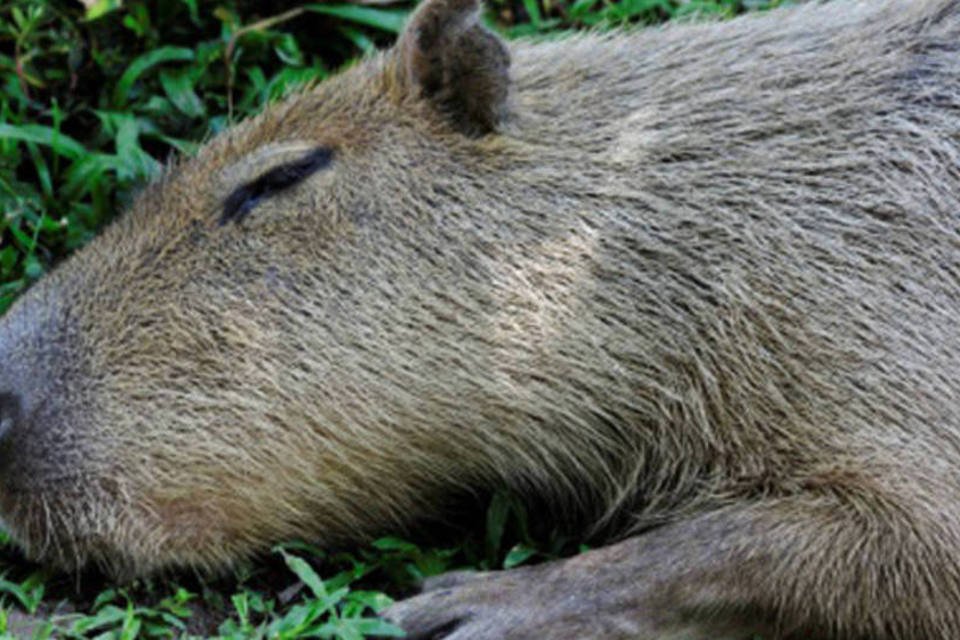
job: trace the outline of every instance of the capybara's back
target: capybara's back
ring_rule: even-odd
[[[806,5],[726,22],[507,45],[480,25],[475,0],[426,0],[396,46],[236,127],[166,172],[115,225],[22,298],[0,325],[0,515],[30,555],[71,569],[95,562],[126,577],[176,565],[216,570],[293,536],[330,544],[361,540],[438,517],[451,496],[506,487],[561,517],[622,541],[566,561],[501,573],[449,576],[387,612],[416,638],[717,638],[721,637],[960,638],[960,1],[885,0]]]

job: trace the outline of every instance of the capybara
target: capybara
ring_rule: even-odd
[[[565,561],[499,573],[448,576],[385,613],[417,638],[717,638],[721,637],[960,638],[960,0],[883,0],[806,5],[725,22],[507,44],[480,25],[477,0],[427,0],[395,46],[233,128],[147,186],[128,213],[19,300],[0,325],[0,513],[29,556],[72,569],[95,563],[124,577],[182,565],[216,571],[292,536],[335,545],[407,528],[441,512],[453,496],[507,489],[590,532],[608,529],[609,545]]]

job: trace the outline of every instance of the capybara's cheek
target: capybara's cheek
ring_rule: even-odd
[[[149,509],[145,516],[155,527],[159,538],[163,541],[163,554],[170,554],[179,558],[189,558],[196,564],[211,564],[222,557],[227,549],[236,550],[249,545],[249,532],[245,530],[249,521],[244,518],[243,506],[205,492],[200,492],[190,495],[184,492],[179,495],[165,494],[155,498],[147,498]]]

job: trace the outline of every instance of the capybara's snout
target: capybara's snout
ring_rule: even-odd
[[[42,341],[29,327],[31,319],[23,317],[29,313],[12,313],[0,323],[0,398],[0,493],[7,495],[19,492],[31,475],[27,472],[32,437],[34,417],[41,409],[38,397],[40,389],[33,371],[37,363],[33,362],[30,345]],[[54,371],[42,377],[52,381],[56,376]]]
[[[128,305],[141,304],[143,299],[112,295],[100,287],[117,262],[100,254],[73,258],[70,269],[60,269],[25,294],[0,321],[0,457],[0,521],[29,557],[70,571],[94,564],[115,575],[127,575],[140,566],[140,557],[157,553],[158,546],[172,546],[170,532],[183,523],[168,515],[171,530],[159,523],[155,487],[163,484],[183,493],[183,485],[172,482],[170,454],[149,430],[165,418],[157,411],[158,393],[143,372],[155,358],[142,352],[156,348],[149,338],[159,313],[149,309],[141,319],[128,312]],[[127,252],[128,264],[140,262],[145,252]],[[184,444],[169,436],[171,447],[182,448]],[[187,459],[181,468],[190,469],[199,465]],[[152,299],[160,299],[158,291],[152,291]],[[118,397],[130,400],[121,407]]]
[[[6,391],[0,393],[0,477],[2,477],[5,470],[11,465],[16,449],[13,444],[23,426],[22,403],[19,393]]]
[[[60,445],[72,443],[68,425],[63,424],[65,401],[78,395],[79,388],[70,385],[75,369],[71,364],[68,346],[69,336],[58,325],[55,306],[42,291],[30,301],[24,300],[0,322],[0,443],[0,497],[15,507],[29,500],[28,493],[42,487],[45,482],[68,478],[71,474],[69,448]]]

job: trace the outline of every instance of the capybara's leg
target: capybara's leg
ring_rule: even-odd
[[[426,585],[425,593],[392,606],[385,615],[408,631],[408,639],[445,638],[450,640],[676,638],[702,639],[735,638],[868,638],[912,639],[960,638],[960,565],[948,524],[927,522],[894,502],[828,493],[817,493],[727,506],[649,531],[618,544],[545,565],[501,572],[444,577]]]

